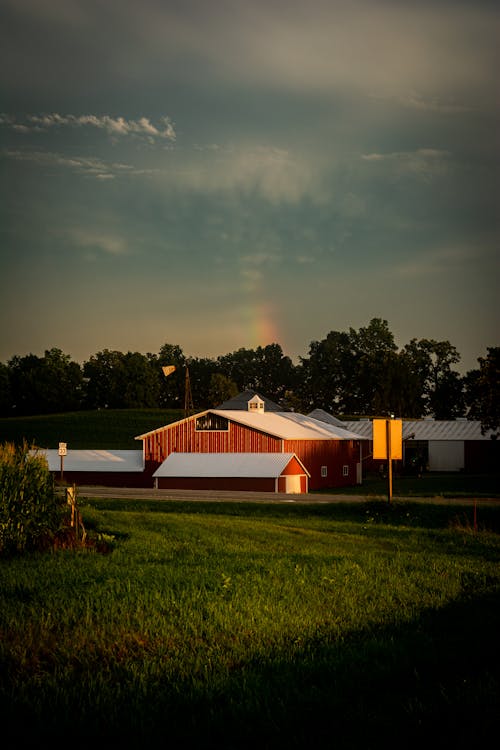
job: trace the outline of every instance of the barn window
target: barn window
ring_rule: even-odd
[[[321,466],[321,477],[327,477],[328,469],[329,468],[325,465],[323,466]]]
[[[349,465],[343,465],[343,476],[345,477],[349,476]]]
[[[216,414],[208,413],[197,418],[195,426],[196,431],[228,431],[229,427],[229,422],[227,418]]]

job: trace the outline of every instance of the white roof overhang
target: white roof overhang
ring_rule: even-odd
[[[310,476],[302,463],[293,453],[171,453],[153,474],[154,478],[168,477],[205,478],[209,477],[228,478],[276,478],[281,475],[292,458],[296,458],[306,476]]]

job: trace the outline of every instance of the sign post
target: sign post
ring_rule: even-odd
[[[391,417],[390,419],[374,419],[372,424],[373,426],[373,458],[387,460],[388,472],[388,499],[389,505],[392,501],[392,460],[402,460],[402,420],[396,420]]]
[[[63,480],[63,476],[64,458],[67,454],[67,443],[61,442],[59,444],[58,454],[60,457],[60,477],[61,483]]]

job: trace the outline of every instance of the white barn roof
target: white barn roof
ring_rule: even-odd
[[[241,411],[222,411],[214,410],[214,413],[224,416],[233,421],[259,430],[282,439],[313,440],[329,440],[333,439],[344,440],[355,440],[362,439],[360,435],[346,428],[342,428],[322,422],[313,418],[294,412],[272,412],[256,413]]]
[[[143,472],[144,468],[142,450],[112,450],[99,449],[93,450],[72,450],[68,449],[67,454],[64,458],[63,467],[64,471],[110,472]],[[61,467],[61,458],[58,454],[58,449],[37,449],[35,454],[45,456],[47,460],[50,471],[59,471]]]
[[[194,477],[205,478],[209,477],[224,478],[276,478],[280,476],[290,461],[294,456],[302,467],[303,473],[309,476],[308,472],[297,457],[292,453],[171,453],[153,474],[153,478],[168,477]]]
[[[298,440],[357,440],[364,439],[362,435],[357,432],[351,431],[347,426],[339,427],[296,412],[252,412],[240,410],[230,410],[210,409],[187,419],[195,419],[203,414],[211,413],[224,417],[232,421],[260,431],[281,439]],[[135,439],[143,439],[159,430],[168,429],[180,422],[175,422],[140,435]]]

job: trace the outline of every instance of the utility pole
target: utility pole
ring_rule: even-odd
[[[392,455],[391,432],[391,423],[388,418],[386,421],[386,434],[387,456],[387,461],[388,471],[387,475],[388,479],[388,503],[390,504],[392,501],[393,488],[392,473]]]

